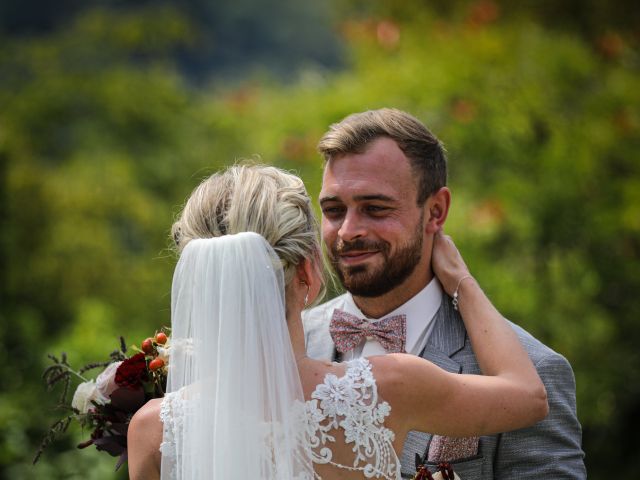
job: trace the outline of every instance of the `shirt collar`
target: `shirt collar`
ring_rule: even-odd
[[[349,293],[345,296],[344,311],[373,323],[377,322],[382,318],[405,314],[407,323],[406,351],[410,352],[415,349],[416,343],[424,341],[424,334],[431,323],[441,304],[443,293],[441,285],[438,279],[434,276],[430,282],[419,292],[413,297],[403,304],[388,314],[378,319],[368,317],[362,313],[355,303],[351,294]]]

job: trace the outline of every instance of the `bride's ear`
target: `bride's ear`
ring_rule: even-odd
[[[312,260],[306,257],[296,268],[296,280],[301,283],[308,286],[308,292],[306,298],[305,304],[310,304],[315,300],[321,290],[322,284],[321,276],[320,274],[318,265]]]

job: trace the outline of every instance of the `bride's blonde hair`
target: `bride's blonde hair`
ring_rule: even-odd
[[[172,227],[172,237],[179,253],[191,239],[216,237],[250,231],[262,235],[273,248],[282,262],[286,285],[293,279],[295,267],[306,258],[316,261],[320,252],[317,221],[313,214],[310,200],[301,178],[275,167],[262,165],[234,165],[205,179],[191,194],[177,220]]]

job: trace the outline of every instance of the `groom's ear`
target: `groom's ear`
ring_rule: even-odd
[[[424,206],[424,212],[425,224],[424,222],[425,233],[433,234],[442,229],[447,218],[451,200],[451,195],[450,190],[446,187],[442,187],[427,199]]]

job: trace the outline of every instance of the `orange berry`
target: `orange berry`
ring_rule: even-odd
[[[163,332],[158,332],[155,337],[155,341],[159,344],[160,344],[164,345],[167,341],[167,335]]]
[[[160,358],[155,358],[149,362],[149,369],[153,371],[157,370],[163,367],[165,363],[163,362],[165,361]]]
[[[146,354],[151,354],[153,351],[153,339],[151,338],[147,338],[142,342],[141,347],[142,351]]]

